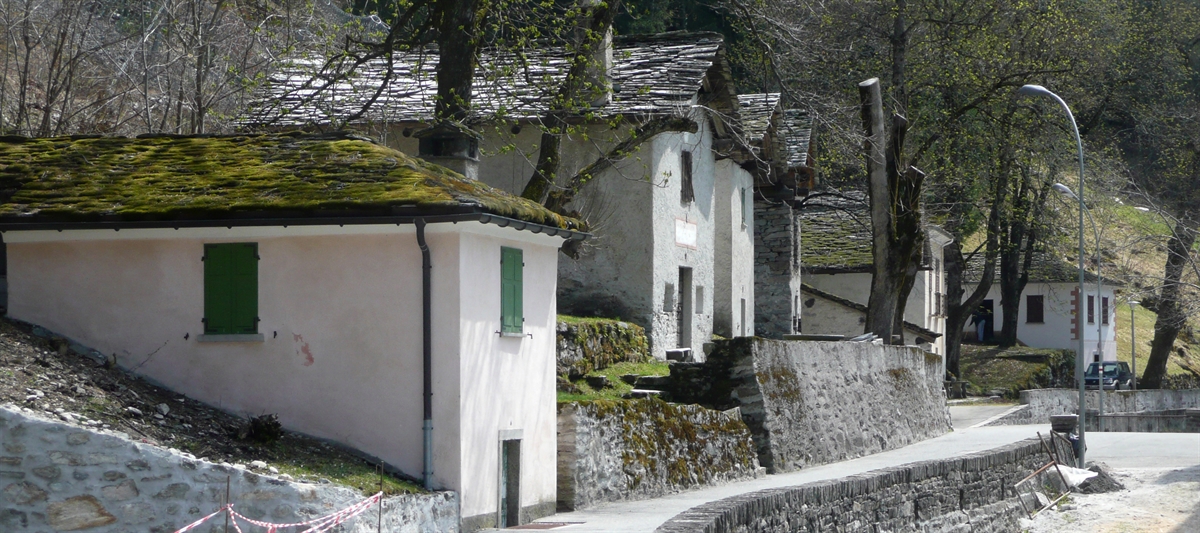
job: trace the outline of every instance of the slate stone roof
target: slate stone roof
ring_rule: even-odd
[[[772,125],[772,121],[779,109],[780,93],[758,93],[738,95],[739,111],[744,134],[748,143],[761,149],[762,143]]]
[[[674,32],[647,36],[619,36],[614,39],[612,78],[614,92],[612,102],[600,111],[605,116],[667,114],[692,105],[702,87],[706,75],[716,62],[724,63],[721,34]],[[304,126],[330,123],[334,117],[346,117],[361,108],[381,85],[387,66],[383,59],[360,67],[352,78],[307,101],[322,81],[313,77],[322,60],[299,60],[273,71],[251,105],[251,111],[242,120],[246,126]],[[472,105],[477,114],[490,117],[500,114],[515,119],[535,119],[542,114],[566,75],[569,56],[562,46],[526,49],[520,57],[512,52],[484,51],[480,60],[474,87]],[[435,73],[439,59],[434,48],[395,55],[393,77],[361,122],[431,122],[436,92]]]
[[[808,158],[813,126],[813,119],[805,110],[789,109],[784,112],[782,134],[781,136],[786,147],[787,158],[787,164],[789,168],[809,166]]]
[[[325,217],[391,217],[448,215],[493,215],[563,230],[578,230],[582,222],[558,215],[537,204],[353,135],[310,135],[286,134],[227,136],[145,136],[137,138],[110,137],[0,138],[0,227],[17,228],[57,223],[68,226],[92,223],[146,223],[169,226],[180,221],[242,221],[258,219],[309,219]]]
[[[1044,283],[1078,283],[1078,264],[1049,250],[1041,249],[1034,252],[1029,274],[1029,282]],[[982,251],[969,258],[963,280],[968,283],[977,283],[982,276],[984,261]],[[1097,277],[1095,273],[1087,269],[1085,261],[1084,283],[1096,283]],[[1105,278],[1104,283],[1108,285],[1116,281]]]
[[[865,193],[853,191],[836,195],[813,195],[798,212],[801,237],[801,264],[804,273],[871,272],[873,263],[871,222],[868,201]]]

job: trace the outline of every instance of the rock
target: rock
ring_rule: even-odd
[[[623,398],[630,399],[644,398],[657,397],[661,395],[663,391],[642,389],[634,389],[622,396]]]
[[[130,413],[138,416],[142,416],[143,412],[135,407],[130,406],[126,408],[126,411]]]
[[[61,475],[61,469],[57,466],[44,466],[35,468],[32,470],[33,474],[41,478],[51,481],[58,479]]]
[[[25,505],[36,502],[46,500],[47,496],[46,492],[36,485],[27,481],[17,483],[13,483],[4,488],[2,492],[6,499],[14,503],[21,505]]]
[[[267,468],[270,473],[273,474],[279,474],[279,470],[276,467],[272,466],[268,466]]]
[[[601,390],[609,388],[611,386],[607,376],[590,376],[584,376],[585,380],[592,389],[597,390]]]
[[[183,498],[191,488],[187,483],[174,483],[169,485],[161,491],[153,496],[156,499],[174,499]]]
[[[263,461],[260,460],[250,461],[250,467],[256,469],[266,469],[268,465]]]
[[[114,501],[124,501],[129,500],[138,496],[139,492],[133,480],[126,480],[116,485],[110,485],[101,488],[101,493],[105,500]]]
[[[620,377],[621,381],[625,383],[630,385],[634,385],[640,376],[641,375],[635,374],[625,374]]]
[[[66,440],[69,445],[75,445],[73,446],[82,445],[88,443],[91,437],[86,433],[82,432],[75,432],[68,435]]]
[[[108,512],[93,496],[85,495],[70,498],[64,501],[54,503],[48,506],[46,518],[51,527],[60,531],[72,531],[98,527],[110,524],[116,521],[115,517]]]
[[[165,403],[161,403],[156,406],[159,413],[164,416],[168,414],[170,410],[169,406]]]

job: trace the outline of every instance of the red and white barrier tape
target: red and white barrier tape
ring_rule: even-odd
[[[228,512],[234,529],[239,533],[243,533],[238,523],[238,518],[250,524],[267,529],[268,533],[275,533],[278,529],[310,526],[301,533],[322,533],[360,514],[382,500],[382,491],[362,501],[331,514],[304,522],[278,524],[259,521],[249,518],[234,511],[232,504],[228,504],[214,512],[176,531],[175,533],[184,533],[197,527],[206,521],[223,512]]]

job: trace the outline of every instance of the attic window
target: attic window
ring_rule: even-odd
[[[691,151],[681,151],[681,172],[682,176],[681,187],[681,200],[684,204],[693,202],[695,198],[693,184],[693,160]]]

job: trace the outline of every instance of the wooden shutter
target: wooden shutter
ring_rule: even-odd
[[[691,151],[683,151],[681,154],[681,170],[682,174],[681,191],[681,201],[685,203],[690,203],[694,201],[693,172],[693,160]]]
[[[521,334],[523,329],[523,253],[521,249],[502,247],[501,268],[502,277],[501,282],[501,327],[503,333],[512,333]]]
[[[239,334],[256,333],[258,317],[257,308],[257,246],[252,243],[205,244],[204,290],[205,334]]]

